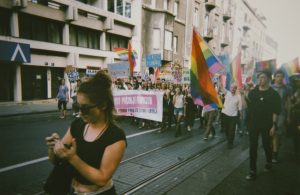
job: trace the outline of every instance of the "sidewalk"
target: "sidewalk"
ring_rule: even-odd
[[[49,99],[45,100],[26,101],[18,102],[0,102],[0,117],[19,116],[19,115],[30,114],[38,113],[53,112],[58,112],[57,103],[58,102],[54,99]],[[71,105],[69,102],[67,105],[67,109],[71,109]]]

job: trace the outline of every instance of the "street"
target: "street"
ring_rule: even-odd
[[[143,130],[139,130],[137,126],[130,124],[130,120],[123,118],[118,120],[119,124],[125,131],[128,143],[125,155],[118,169],[115,173],[113,179],[118,194],[185,194],[188,190],[189,194],[229,194],[274,194],[275,191],[279,194],[299,194],[298,187],[300,183],[298,166],[293,161],[290,149],[290,142],[286,143],[283,149],[282,162],[274,166],[274,170],[270,173],[261,173],[264,162],[263,149],[260,150],[258,162],[260,175],[255,182],[246,181],[244,177],[248,170],[248,137],[236,135],[235,144],[232,150],[227,149],[224,135],[217,129],[216,137],[205,142],[202,136],[203,130],[198,128],[200,121],[196,121],[191,133],[185,131],[182,136],[174,138],[174,129],[158,134],[158,128]],[[42,186],[52,167],[51,163],[47,159],[47,150],[44,139],[48,135],[55,131],[62,135],[73,119],[70,114],[66,120],[59,119],[57,111],[52,113],[36,114],[0,118],[1,139],[0,152],[1,156],[0,169],[0,186],[1,194],[44,194]]]

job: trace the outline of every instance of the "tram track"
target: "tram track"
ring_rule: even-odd
[[[200,137],[200,133],[192,136],[187,136],[182,139],[173,141],[162,146],[146,152],[142,154],[126,160],[122,162],[120,169],[122,169],[122,165],[126,167],[126,163],[135,164],[136,166],[135,171],[140,171],[141,167],[145,166],[149,169],[153,168],[155,170],[146,177],[144,177],[137,182],[124,188],[117,192],[120,194],[135,194],[135,192],[156,181],[164,176],[173,172],[181,168],[210,151],[214,148],[224,143],[224,138],[217,138],[213,141],[204,143]],[[141,158],[147,159],[144,161],[152,161],[151,156],[160,156],[156,153],[169,153],[165,151],[176,153],[173,149],[179,147],[176,145],[180,145],[184,146],[186,144],[183,142],[188,142],[189,140],[193,142],[193,141],[197,140],[193,146],[188,146],[186,149],[188,154],[189,148],[199,147],[198,150],[193,150],[189,155],[181,156],[179,150],[179,155],[175,155],[175,157],[171,154],[170,156],[166,156],[166,158],[171,158],[176,159],[176,161],[164,167],[158,171],[156,170],[155,166],[146,164],[141,163]],[[113,179],[115,180],[116,188],[118,189],[118,182],[120,176]],[[208,159],[208,162],[214,159],[214,156],[212,159]],[[140,175],[136,174],[137,178]],[[127,174],[133,174],[128,172]],[[161,163],[164,164],[164,162]]]

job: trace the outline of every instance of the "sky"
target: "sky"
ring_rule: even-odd
[[[247,0],[252,7],[257,9],[268,19],[264,22],[267,26],[267,31],[270,36],[278,43],[278,47],[277,64],[280,65],[283,63],[288,62],[297,57],[300,57],[300,0]]]

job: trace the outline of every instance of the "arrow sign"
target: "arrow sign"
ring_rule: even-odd
[[[31,45],[27,44],[12,42],[4,41],[0,41],[0,60],[5,61],[17,62],[26,63],[31,61],[30,50],[30,46]]]

